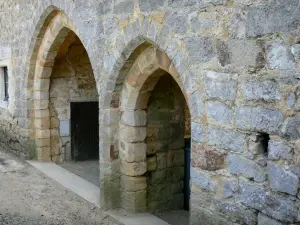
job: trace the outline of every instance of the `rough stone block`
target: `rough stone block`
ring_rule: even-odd
[[[283,42],[277,40],[277,41],[268,42],[266,47],[267,53],[267,59],[270,69],[293,70],[292,71],[296,70],[296,65],[294,59],[294,58],[289,49]]]
[[[147,171],[152,171],[156,170],[157,166],[157,161],[156,156],[151,156],[153,157],[148,157],[147,160]]]
[[[209,126],[208,131],[208,144],[211,145],[215,145],[219,148],[230,150],[238,152],[243,152],[245,147],[246,140],[246,136],[245,135],[238,132],[233,131],[214,126]]]
[[[148,186],[147,190],[148,196],[148,202],[153,202],[157,201],[166,203],[167,202],[172,198],[172,187],[170,183],[162,183],[164,184],[159,184],[155,186]]]
[[[120,157],[127,162],[131,163],[132,162],[142,162],[146,160],[146,150],[147,146],[145,143],[141,142],[133,143],[119,142],[120,144],[119,148],[120,152]]]
[[[226,215],[229,220],[234,221],[239,224],[256,225],[257,223],[257,216],[255,212],[238,203],[234,202],[216,199],[214,202],[215,203],[216,211],[224,215]]]
[[[120,168],[122,173],[128,176],[140,176],[146,173],[147,171],[147,163],[145,162],[129,163],[125,162],[121,162],[121,166]]]
[[[297,19],[292,12],[298,7],[298,1],[296,0],[284,1],[280,0],[275,2],[266,2],[266,4],[255,4],[247,9],[247,15],[245,19],[245,28],[246,36],[249,37],[263,36],[264,35],[273,33],[286,32],[295,29],[299,23]]]
[[[118,0],[114,2],[114,10],[113,8],[114,13],[119,14],[123,14],[121,13],[127,14],[132,13],[134,9],[134,0]]]
[[[165,140],[161,140],[163,141],[158,141],[148,142],[147,140],[147,155],[152,155],[158,152],[167,151],[168,149],[169,142]]]
[[[176,13],[168,13],[166,17],[166,25],[170,27],[174,32],[182,35],[182,34],[186,33],[188,25],[187,20],[187,16],[184,14],[179,13],[175,12]]]
[[[203,143],[205,140],[205,132],[202,124],[192,122],[191,127],[191,132],[192,140],[198,143]]]
[[[240,183],[240,200],[242,204],[260,211],[269,216],[280,221],[292,223],[296,220],[298,212],[295,202],[291,200],[287,197],[281,195],[273,194],[269,192],[261,186],[248,182],[241,180]]]
[[[299,138],[300,136],[300,118],[296,117],[294,117],[286,120],[283,124],[280,130],[280,135],[285,138],[294,140]]]
[[[185,45],[191,60],[194,64],[199,64],[197,63],[205,62],[211,60],[214,56],[215,52],[212,41],[210,38],[202,37],[193,37],[183,40],[185,41]],[[198,50],[201,49],[201,51]]]
[[[192,147],[192,154],[191,158],[192,162],[191,163],[193,167],[198,167],[205,170],[214,171],[220,169],[224,167],[224,155],[221,153],[217,151],[217,149],[203,145],[193,144]]]
[[[160,169],[165,169],[167,166],[167,153],[165,152],[161,152],[156,154],[157,160],[157,168]]]
[[[142,11],[147,12],[155,10],[157,10],[161,7],[164,6],[165,2],[166,1],[158,0],[143,0],[145,1],[141,1],[139,2],[139,6],[141,10]]]
[[[130,212],[145,212],[147,208],[146,206],[147,196],[147,191],[145,190],[140,190],[142,191],[131,192],[127,191],[123,191],[121,197],[121,204],[123,209]]]
[[[180,167],[176,167],[168,168],[166,169],[167,173],[167,181],[172,182],[183,180],[184,178],[185,173],[184,172],[184,167],[182,166]]]
[[[184,181],[176,181],[178,182],[173,182],[171,185],[172,189],[172,193],[182,193],[184,190]]]
[[[227,163],[228,171],[233,174],[240,175],[244,176],[257,182],[264,182],[266,179],[266,172],[264,168],[260,166],[256,163],[254,161],[248,160],[240,156],[240,155],[229,153],[227,157]]]
[[[264,66],[265,62],[263,55],[263,50],[261,45],[255,40],[237,39],[233,39],[223,43],[225,46],[219,44],[218,47],[219,49],[221,45],[223,50],[218,49],[219,55],[219,60],[220,60],[223,66],[227,64],[230,64],[235,67],[249,67],[260,68]],[[221,58],[225,56],[228,56],[226,60]],[[220,54],[221,51],[221,56]]]
[[[278,84],[276,82],[269,80],[262,81],[248,80],[243,80],[241,86],[242,94],[245,100],[257,100],[272,101],[281,100],[281,95]]]
[[[222,198],[229,198],[235,195],[238,191],[239,190],[238,179],[234,178],[230,178],[224,177],[223,179],[222,177],[221,188],[221,194]]]
[[[190,172],[191,174],[191,178],[192,184],[197,186],[204,190],[215,192],[217,191],[218,185],[216,181],[214,180],[209,172],[205,172],[205,171],[193,168],[192,167]]]
[[[233,113],[231,109],[226,105],[222,103],[218,102],[208,101],[207,103],[206,101],[206,106],[207,114],[208,118],[212,119],[217,122],[221,124],[231,124],[233,119]]]
[[[167,154],[167,167],[172,167],[183,166],[184,164],[184,150],[182,149],[178,150],[169,150]]]
[[[281,141],[271,140],[268,144],[268,158],[273,160],[284,159],[288,160],[292,159],[292,153],[293,149],[285,143]]]
[[[203,111],[202,95],[201,94],[199,91],[197,91],[193,93],[188,100],[189,102],[189,107],[191,118],[198,118],[202,115]]]
[[[137,127],[125,126],[121,126],[120,129],[120,139],[125,142],[141,142],[145,140],[147,133],[146,127]]]
[[[146,176],[136,177],[127,176],[123,175],[122,177],[121,175],[121,187],[124,188],[125,191],[132,191],[146,190],[147,186],[147,178]]]
[[[150,178],[150,183],[148,184],[153,185],[162,184],[166,182],[167,175],[167,171],[165,170],[158,170],[160,171],[155,171],[151,173]]]
[[[277,110],[273,110],[265,108],[259,107],[238,107],[235,112],[236,116],[236,126],[241,129],[244,130],[260,131],[265,132],[269,134],[277,134],[279,130],[279,126],[282,124],[283,120],[283,116],[281,112]]]
[[[132,110],[130,111],[124,111],[121,117],[121,124],[131,126],[146,126],[147,120],[146,116],[147,116],[145,111],[143,110]]]
[[[268,165],[268,175],[271,189],[275,191],[286,193],[292,195],[296,195],[298,192],[299,184],[299,180],[298,176],[286,170],[280,166],[279,166],[274,163],[269,162]]]
[[[170,210],[178,210],[183,209],[184,205],[184,194],[182,193],[176,193],[175,195],[174,193],[168,204],[167,208]]]
[[[258,215],[257,222],[258,220],[258,224],[256,225],[281,225],[283,224],[275,220],[268,217],[261,213],[259,213]]]
[[[207,71],[205,75],[204,76],[204,89],[209,98],[218,98],[222,100],[228,100],[232,101],[234,100],[236,96],[237,86],[237,74],[220,73],[212,71]]]

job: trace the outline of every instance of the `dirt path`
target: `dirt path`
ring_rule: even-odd
[[[18,224],[27,225],[61,224],[80,225],[89,224],[112,225],[120,224],[104,212],[65,188],[35,169],[25,162],[22,162],[19,158],[12,154],[0,150],[0,224],[7,224],[11,225]]]

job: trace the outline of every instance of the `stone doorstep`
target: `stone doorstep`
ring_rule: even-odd
[[[25,161],[48,176],[68,189],[75,193],[89,202],[100,208],[100,188],[93,184],[74,174],[54,163],[42,162],[28,160]],[[110,210],[105,212],[107,213],[112,217],[125,225],[169,225],[168,223],[153,215],[149,213],[138,213],[136,214],[124,212],[123,210]]]

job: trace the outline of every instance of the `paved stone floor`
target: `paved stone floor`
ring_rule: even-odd
[[[28,164],[12,154],[0,150],[0,225],[43,225],[47,224],[56,225],[56,224],[71,225],[98,224],[105,225],[115,225],[120,224],[104,212],[90,203],[81,198],[46,176]]]
[[[86,161],[79,161],[73,162],[75,161],[66,162],[59,164],[60,166],[77,175],[82,178],[99,187],[99,161],[97,160],[90,160]]]

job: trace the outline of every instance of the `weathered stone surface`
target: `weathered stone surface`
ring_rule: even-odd
[[[219,59],[223,66],[229,64],[236,67],[249,67],[260,68],[264,66],[265,62],[263,55],[262,47],[260,45],[258,41],[254,40],[244,40],[240,39],[240,40],[233,39],[223,43],[219,43],[218,47]],[[229,57],[226,59],[223,57],[225,56]]]
[[[148,157],[147,160],[147,171],[152,171],[156,170],[157,166],[157,161],[156,156],[151,156],[153,157]]]
[[[260,131],[265,132],[270,134],[274,134],[278,133],[279,129],[279,126],[282,124],[283,120],[283,116],[281,112],[277,110],[273,110],[265,108],[259,107],[239,107],[241,108],[237,108],[235,113],[236,115],[236,126],[241,129],[246,130]]]
[[[127,142],[137,142],[144,141],[146,137],[147,134],[146,127],[136,127],[126,126],[122,126],[120,129],[120,137],[122,141]]]
[[[167,167],[172,167],[183,166],[184,164],[184,150],[182,149],[178,149],[180,150],[169,150],[167,154]]]
[[[124,13],[124,14],[133,12],[134,6],[134,1],[132,0],[117,0],[116,2],[115,0],[114,7],[114,13],[119,14]]]
[[[245,147],[246,139],[245,141],[246,136],[245,135],[238,132],[233,131],[214,126],[209,126],[208,129],[208,141],[209,145],[215,145],[219,148],[230,150],[238,152],[243,152]]]
[[[132,162],[140,162],[145,161],[146,157],[146,144],[142,142],[132,143],[120,142],[119,147],[120,157],[127,162],[131,163]]]
[[[295,70],[295,66],[296,66],[293,56],[289,50],[282,42],[278,41],[273,41],[275,42],[268,43],[266,48],[267,50],[267,58],[270,69],[274,69],[291,70]]]
[[[239,203],[221,200],[216,199],[218,200],[215,200],[216,211],[222,214],[223,214],[230,220],[240,224],[255,225],[257,224],[257,216],[255,212],[248,209]]]
[[[238,191],[239,190],[238,179],[234,178],[226,178],[226,177],[222,179],[221,194],[222,198],[229,198],[235,195]]]
[[[293,223],[297,217],[297,208],[295,202],[286,197],[280,195],[272,194],[262,187],[258,185],[248,182],[244,181],[240,181],[240,199],[241,203],[249,207],[256,209],[273,218],[281,221]]]
[[[187,38],[185,41],[185,45],[191,60],[194,64],[195,64],[208,61],[212,59],[214,55],[213,43],[212,42],[210,38],[202,37],[193,37],[191,38]],[[201,49],[201,51],[198,50]]]
[[[202,145],[197,144],[193,144],[192,147],[192,155],[191,157],[192,163],[191,163],[193,167],[198,167],[202,169],[212,171],[220,169],[224,167],[224,155],[220,152],[217,151],[217,149],[210,147]]]
[[[138,176],[142,175],[147,172],[147,163],[145,162],[135,162],[133,163],[121,162],[121,166],[120,168],[122,173],[128,176]]]
[[[162,7],[165,3],[165,1],[155,0],[143,0],[145,1],[141,1],[139,2],[139,6],[142,12],[143,11],[151,11],[159,9],[159,7]]]
[[[217,191],[217,182],[213,180],[211,174],[210,176],[209,172],[205,172],[205,171],[194,168],[191,168],[191,178],[192,184],[196,185],[201,188],[201,189],[210,191],[215,192]]]
[[[258,215],[257,222],[258,220],[258,224],[256,225],[281,225],[283,224],[275,220],[268,217],[261,213],[259,213]]]
[[[122,113],[121,119],[121,123],[125,125],[134,126],[145,126],[147,121],[146,116],[146,112],[143,110],[134,110],[130,111],[126,111]]]
[[[123,175],[122,177],[121,175],[121,184],[122,188],[123,188],[127,191],[135,191],[144,190],[148,187],[147,186],[146,176],[140,177],[132,177]]]
[[[219,73],[212,71],[207,71],[203,78],[204,80],[204,88],[207,95],[211,98],[218,98],[222,100],[228,100],[232,101],[234,100],[236,96],[237,84],[237,74],[231,74]]]
[[[281,100],[281,96],[279,88],[277,83],[273,81],[269,80],[261,81],[250,80],[246,80],[242,82],[241,87],[242,93],[245,100],[261,100],[268,101]]]
[[[209,101],[207,102],[206,103],[206,108],[208,117],[219,123],[224,124],[231,124],[233,119],[233,113],[231,109],[226,105],[222,103],[218,102]]]
[[[254,161],[248,160],[240,156],[240,155],[229,153],[227,157],[227,163],[228,171],[233,174],[240,175],[244,176],[257,182],[264,182],[266,179],[266,172],[264,168],[260,166],[256,163]]]
[[[270,186],[272,190],[285,193],[292,195],[296,195],[298,193],[299,183],[299,177],[294,174],[286,170],[280,166],[270,162],[268,164],[268,177],[270,182]]]
[[[190,114],[192,118],[196,118],[201,116],[203,111],[202,97],[200,92],[198,91],[196,91],[196,92],[192,94],[189,100],[190,100],[189,105]]]
[[[192,121],[191,128],[191,134],[193,141],[200,143],[204,142],[205,138],[205,132],[203,127],[204,126],[198,123],[193,123]]]
[[[271,140],[268,144],[268,158],[271,159],[276,160],[280,159],[284,159],[289,160],[287,159],[292,159],[292,151],[293,149],[285,143],[281,141]]]
[[[167,153],[165,152],[161,152],[156,154],[157,162],[157,168],[160,169],[165,169],[167,166]]]
[[[169,13],[166,17],[166,23],[175,33],[184,34],[187,30],[187,19],[186,15],[178,13]]]
[[[300,136],[300,118],[296,117],[294,117],[286,120],[283,124],[280,130],[280,135],[284,137],[284,138],[291,139],[298,139]]]
[[[254,5],[247,10],[246,25],[245,24],[246,35],[249,37],[261,36],[266,34],[282,32],[285,32],[295,28],[299,22],[292,11],[298,7],[298,0],[292,0],[288,2],[280,0],[275,2],[269,2],[265,4]]]
[[[146,209],[146,194],[147,194],[146,190],[142,190],[140,191],[131,192],[127,191],[123,191],[121,197],[121,204],[123,208],[130,212],[144,212]]]

